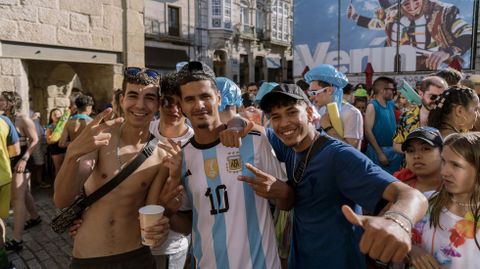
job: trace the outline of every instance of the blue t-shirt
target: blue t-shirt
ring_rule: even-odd
[[[346,220],[341,210],[341,205],[347,205],[354,208],[357,203],[370,212],[374,212],[378,203],[382,200],[382,196],[386,186],[397,180],[376,165],[360,152],[352,147],[335,139],[330,138],[311,158],[304,172],[303,178],[296,186],[291,251],[289,263],[289,268],[365,268],[365,260],[359,249],[358,227],[351,224]],[[268,136],[279,160],[300,160],[306,152],[296,153],[285,145],[268,130]],[[287,168],[292,164],[287,161]]]
[[[375,111],[375,121],[373,126],[372,131],[379,146],[382,147],[391,147],[393,144],[393,138],[395,133],[396,127],[396,122],[394,112],[395,102],[392,100],[386,102],[386,107],[382,106],[377,100],[374,99],[370,102],[373,104]]]

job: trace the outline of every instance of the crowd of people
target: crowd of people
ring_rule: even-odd
[[[54,203],[59,209],[67,208],[80,199],[88,197],[120,174],[126,174],[120,184],[90,205],[70,226],[69,233],[74,239],[70,268],[209,268],[445,268],[477,268],[480,255],[480,163],[479,100],[480,88],[453,69],[442,70],[419,81],[414,90],[403,85],[402,91],[394,78],[378,77],[369,89],[365,84],[350,85],[347,77],[332,66],[323,64],[312,68],[297,83],[257,82],[248,84],[242,89],[230,79],[216,76],[209,66],[201,62],[187,62],[175,72],[162,75],[151,69],[127,67],[124,73],[124,87],[114,92],[111,107],[91,117],[94,99],[80,92],[72,95],[70,109],[51,109],[46,127],[39,124],[39,114],[25,115],[21,113],[22,101],[18,93],[6,91],[0,94],[0,169],[0,218],[8,217],[10,204],[13,210],[13,234],[5,241],[5,225],[1,220],[0,268],[14,268],[6,252],[23,250],[22,232],[41,223],[30,188],[30,174],[38,187],[47,188],[54,184]],[[152,226],[140,228],[138,209],[151,203],[165,207],[164,215]],[[152,142],[156,144],[137,169],[128,169]],[[141,228],[143,237],[156,241],[156,246],[142,246]],[[47,180],[45,163],[51,163],[52,181]]]

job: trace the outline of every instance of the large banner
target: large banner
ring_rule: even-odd
[[[473,20],[475,15],[474,0],[311,0],[294,0],[294,76],[299,77],[307,65],[311,67],[323,63],[332,64],[344,73],[357,73],[364,72],[367,63],[371,63],[375,72],[418,71],[436,70],[450,66],[460,66],[464,69],[472,69]]]

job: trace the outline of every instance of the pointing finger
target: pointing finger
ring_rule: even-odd
[[[245,165],[247,169],[248,169],[258,177],[262,177],[263,178],[268,176],[268,174],[267,174],[261,170],[257,168],[251,164],[250,163],[246,163]]]

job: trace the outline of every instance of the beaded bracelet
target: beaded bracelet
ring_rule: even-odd
[[[406,232],[410,235],[411,234],[411,230],[403,223],[398,219],[391,215],[384,214],[384,218],[391,220],[396,223]]]
[[[409,224],[410,226],[410,230],[413,229],[413,224],[409,217],[407,216],[403,213],[399,211],[392,210],[388,210],[384,213],[387,215],[396,215],[401,217],[406,220]]]

